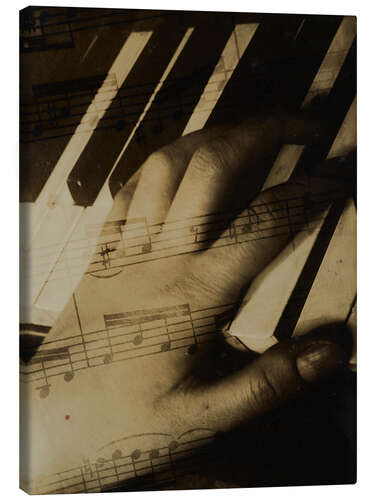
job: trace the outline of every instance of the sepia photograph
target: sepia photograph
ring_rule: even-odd
[[[357,479],[357,99],[357,16],[295,13],[271,13],[30,6],[19,11],[20,370],[20,488],[30,494],[55,494],[332,485],[355,484]]]

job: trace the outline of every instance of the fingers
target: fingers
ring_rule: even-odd
[[[306,119],[300,115],[288,116],[279,114],[267,119],[260,120],[252,119],[227,131],[207,142],[197,149],[192,157],[172,204],[167,220],[170,221],[223,211],[238,204],[238,197],[245,197],[249,202],[260,189],[266,179],[270,166],[265,159],[272,157],[283,142],[302,143],[310,143],[320,137],[322,130],[322,126],[319,122]]]
[[[194,272],[199,275],[203,272],[207,275],[215,276],[216,281],[220,282],[228,296],[235,298],[261,270],[265,268],[290,240],[294,236],[302,231],[306,234],[318,227],[322,222],[331,203],[340,198],[345,198],[348,191],[348,185],[338,186],[336,181],[326,181],[319,178],[301,179],[277,186],[265,191],[258,195],[245,211],[232,220],[230,228],[223,232],[217,240],[213,241],[210,248],[215,248],[215,253],[209,250],[196,256],[194,263]]]
[[[140,171],[136,171],[121,190],[119,190],[115,197],[110,211],[108,215],[106,221],[108,222],[124,220],[127,216],[130,204],[137,186],[139,179],[140,175]]]
[[[277,345],[268,350],[253,363],[227,378],[209,386],[189,387],[185,380],[159,403],[162,408],[181,419],[179,425],[183,428],[185,420],[197,425],[215,429],[226,430],[278,408],[344,368],[350,356],[350,346],[346,343],[348,333],[343,325],[331,325],[334,335],[323,328],[323,336],[319,330],[308,336]]]
[[[163,222],[165,219],[179,185],[184,175],[187,166],[195,150],[213,137],[227,129],[229,126],[218,126],[199,131],[180,138],[150,155],[141,168],[140,178],[129,210],[129,218],[136,217],[146,217],[149,222],[154,223]]]

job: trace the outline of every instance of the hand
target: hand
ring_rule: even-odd
[[[100,238],[111,239],[111,245],[102,245],[68,305],[37,355],[52,349],[68,347],[70,360],[77,360],[64,375],[51,377],[48,389],[39,393],[28,384],[23,387],[21,404],[27,404],[30,417],[21,437],[33,455],[28,469],[24,468],[24,488],[44,493],[67,486],[79,491],[115,486],[119,481],[149,473],[149,468],[140,466],[145,456],[159,458],[163,452],[185,444],[186,435],[195,443],[213,438],[217,432],[224,432],[273,410],[345,366],[350,354],[334,328],[336,336],[315,334],[277,345],[256,359],[226,333],[225,326],[233,317],[249,282],[276,256],[289,240],[292,232],[283,222],[287,219],[295,231],[304,229],[305,206],[303,202],[308,194],[309,209],[321,217],[334,196],[345,196],[348,187],[316,178],[296,178],[291,182],[260,192],[269,170],[269,160],[282,143],[304,144],[316,141],[324,131],[321,124],[303,117],[280,114],[262,120],[254,119],[240,125],[209,129],[183,137],[150,156],[136,176],[118,193]],[[99,484],[97,467],[113,467],[122,460],[134,467]],[[87,466],[87,477],[73,484],[68,479],[51,481],[53,475],[66,470],[81,470]],[[108,238],[108,230],[122,232],[119,239]],[[169,469],[173,460],[163,464],[162,471]],[[116,221],[127,219],[125,226]],[[245,229],[240,222],[246,216]],[[99,254],[104,266],[98,266]],[[225,363],[217,361],[223,354]]]

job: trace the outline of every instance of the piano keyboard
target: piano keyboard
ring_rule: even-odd
[[[228,120],[237,120],[280,105],[295,109],[323,109],[335,117],[335,125],[324,144],[314,147],[286,144],[270,162],[270,173],[262,189],[284,182],[318,161],[347,155],[356,148],[355,49],[356,22],[354,17],[254,14],[242,14],[30,7],[21,12],[21,215],[24,230],[21,239],[21,277],[27,288],[21,295],[21,321],[28,332],[36,325],[47,330],[63,309],[86,270],[96,248],[101,226],[109,212],[113,197],[152,152],[182,135]],[[352,199],[345,207],[334,204],[328,210],[329,229],[321,226],[311,229],[307,237],[297,236],[275,261],[253,282],[229,331],[251,348],[260,352],[284,337],[305,332],[323,321],[351,318],[356,296],[355,243],[356,209]],[[327,294],[326,310],[317,299],[323,292]]]

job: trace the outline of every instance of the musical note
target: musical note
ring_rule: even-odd
[[[117,449],[113,452],[112,456],[112,460],[118,460],[122,457],[122,453],[121,450]]]
[[[133,340],[133,344],[137,346],[142,344],[143,340],[144,340],[143,337],[142,333],[137,335],[136,335]]]
[[[142,245],[142,253],[150,253],[152,250],[152,244],[153,243],[149,242]]]
[[[101,250],[99,253],[99,255],[101,255],[103,262],[104,267],[105,269],[109,269],[111,266],[111,259],[110,254],[111,252],[115,252],[117,250],[114,248],[109,248],[108,244],[107,243],[103,246],[102,246]]]
[[[74,373],[73,371],[69,371],[64,374],[64,380],[67,382],[71,381],[74,377]]]
[[[37,15],[38,8],[30,7],[20,13],[20,25],[21,39],[20,48],[21,52],[31,52],[51,50],[56,50],[64,48],[74,48],[73,33],[68,18],[62,20],[58,23],[48,23],[49,18],[49,14],[46,10]],[[55,29],[50,29],[54,24],[58,24]]]
[[[46,385],[40,388],[40,392],[39,394],[42,399],[46,398],[49,394],[50,392],[49,385]]]
[[[138,460],[140,458],[141,454],[141,450],[137,449],[135,449],[130,455],[132,463],[134,474],[135,477],[137,477],[136,460]]]
[[[164,344],[161,344],[160,348],[161,352],[166,352],[170,350],[171,348],[171,342],[169,339],[168,341],[163,343]]]
[[[106,364],[108,364],[112,362],[113,360],[113,355],[111,354],[105,354],[103,359],[103,363]]]

